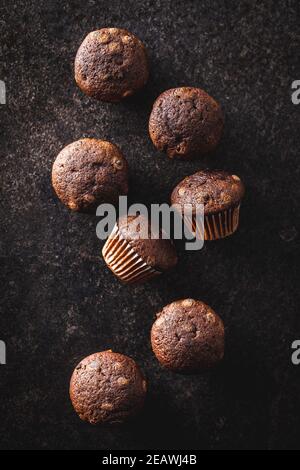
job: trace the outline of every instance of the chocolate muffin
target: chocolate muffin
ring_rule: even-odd
[[[152,327],[151,334],[151,342],[153,351],[161,365],[175,372],[190,373],[204,370],[216,365],[224,357],[224,326],[220,317],[210,307],[201,301],[190,299],[176,301],[164,307],[162,311],[158,313],[157,318]]]
[[[162,232],[151,227],[150,222],[144,215],[130,216],[121,217],[117,222],[112,232],[108,238],[103,248],[102,254],[107,265],[118,278],[125,283],[129,283],[144,282],[174,267],[177,262],[177,256],[175,248],[172,242],[168,239],[162,239]]]
[[[120,423],[134,416],[142,407],[144,403],[147,387],[145,379],[140,369],[134,360],[122,354],[111,352],[113,351],[109,350],[90,355],[82,360],[76,367],[71,378],[70,385],[70,396],[74,409],[82,420],[87,421],[92,424],[107,423]]]
[[[85,138],[72,143],[66,146],[58,155],[53,165],[52,172],[52,182],[54,190],[61,201],[71,210],[87,212],[94,210],[100,203],[109,203],[116,204],[120,195],[126,195],[128,191],[128,165],[126,160],[117,146],[109,142],[90,138]]]
[[[186,204],[204,204],[204,240],[213,240],[225,237],[235,232],[238,227],[240,206],[245,190],[244,186],[241,180],[238,176],[230,174],[222,170],[203,170],[183,179],[174,189],[171,195],[171,203],[180,205],[182,207]],[[197,223],[194,218],[194,225]]]
[[[78,85],[84,93],[99,100],[110,102],[117,102],[133,94],[144,86],[147,81],[149,73],[146,50],[142,42],[134,35],[127,30],[115,28],[104,28],[88,34],[80,46],[75,59],[75,79]]]
[[[222,134],[224,122],[223,114],[220,105],[210,96],[200,88],[184,87],[167,90],[160,95],[154,103],[149,122],[149,131],[152,142],[156,148],[167,153],[170,158],[177,157],[181,159],[187,159],[201,156],[213,151],[219,143]]]

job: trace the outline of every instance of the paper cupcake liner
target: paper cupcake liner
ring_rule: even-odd
[[[215,240],[220,238],[224,238],[231,235],[237,230],[239,223],[239,219],[240,205],[237,206],[224,211],[221,211],[215,214],[206,215],[204,220],[205,232],[204,234],[205,240]]]
[[[229,236],[234,233],[237,229],[239,224],[239,220],[240,204],[239,205],[229,209],[213,214],[205,215],[204,220],[204,240],[215,240]],[[196,223],[196,218],[192,217],[191,226],[194,233],[196,232],[199,238],[203,238],[203,233],[197,228]]]
[[[117,224],[116,224],[105,244],[102,251],[103,257],[110,270],[123,282],[128,284],[135,283],[144,282],[162,273],[158,271],[145,262],[134,250],[128,241],[123,238]]]
[[[198,224],[197,225],[196,218],[197,217],[184,215],[184,223],[188,229],[190,233],[194,235],[197,239],[201,239],[201,240],[205,239],[204,237],[203,224],[201,224],[201,228]]]

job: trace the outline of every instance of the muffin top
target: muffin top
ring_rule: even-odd
[[[171,204],[204,204],[204,210],[205,214],[214,213],[224,210],[239,204],[245,192],[244,186],[241,180],[238,176],[230,174],[222,170],[203,170],[183,179],[174,189],[171,195]]]
[[[70,396],[74,409],[82,420],[90,422],[91,424],[106,423],[120,423],[136,414],[142,406],[144,402],[146,391],[146,382],[141,371],[134,360],[122,354],[116,353],[109,351],[98,352],[83,359],[76,367],[71,378],[70,385]]]
[[[162,238],[162,232],[156,229],[152,230],[156,238],[151,238],[151,227],[150,222],[143,214],[138,216],[121,217],[118,221],[119,230],[123,238],[127,240],[131,246],[148,265],[159,271],[166,271],[174,267],[177,263],[177,256],[175,248],[171,240]]]
[[[149,73],[148,68],[148,62],[145,48],[142,42],[134,35],[125,29],[111,28],[104,28],[88,34],[80,46],[75,59],[75,79],[79,87],[88,95],[103,101],[116,102],[131,95],[139,89],[143,87],[147,81]]]
[[[151,342],[153,351],[160,363],[165,367],[172,370],[185,373],[198,371],[202,369],[206,369],[215,365],[223,358],[224,352],[224,326],[220,317],[215,313],[213,309],[200,300],[185,299],[176,301],[164,307],[162,311],[158,313],[157,318],[152,327],[151,334]]]
[[[90,138],[85,138],[72,143],[66,146],[58,155],[53,165],[52,172],[52,184],[57,195],[64,204],[72,210],[85,212],[93,210],[101,203],[108,203],[117,204],[119,195],[126,195],[128,191],[128,165],[126,160],[117,146],[109,142]]]
[[[170,158],[178,157],[184,159],[191,158],[205,154],[214,150],[218,143],[222,134],[224,122],[223,114],[220,105],[210,96],[200,88],[184,87],[166,90],[156,100],[153,106],[149,121],[149,133],[154,145],[160,150],[165,151]]]

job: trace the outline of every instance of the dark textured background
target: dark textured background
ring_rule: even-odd
[[[0,77],[7,85],[7,106],[0,106],[1,140],[1,297],[0,338],[7,342],[7,366],[0,366],[0,448],[8,449],[300,449],[300,368],[291,364],[291,341],[300,338],[299,283],[299,192],[300,108],[291,103],[291,82],[300,78],[299,1],[95,1],[0,1]],[[224,168],[242,176],[247,189],[239,232],[228,239],[206,245],[202,251],[185,253],[181,248],[178,270],[148,284],[130,288],[121,285],[106,268],[100,254],[102,245],[95,235],[96,217],[69,212],[54,196],[50,182],[51,165],[61,148],[82,135],[110,139],[120,146],[129,161],[131,172],[131,202],[166,202],[173,187],[183,176],[205,166]],[[72,410],[68,395],[68,384],[73,367],[84,356],[107,347],[135,357],[148,377],[150,388],[146,409],[136,421],[121,428],[105,429],[82,423]],[[200,376],[182,377],[161,370],[150,350],[149,330],[156,312],[168,302],[183,297],[194,297],[206,301],[223,317],[227,332],[226,358],[220,369]],[[152,103],[159,93],[168,88],[183,85],[201,86],[222,103],[226,118],[226,130],[221,145],[212,157],[197,162],[173,162],[155,151],[147,135],[147,122]],[[125,27],[138,35],[148,47],[152,74],[148,86],[138,97],[117,105],[99,103],[83,95],[73,81],[73,61],[77,48],[88,32],[103,26]]]

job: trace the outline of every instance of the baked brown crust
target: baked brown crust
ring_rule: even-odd
[[[108,423],[120,423],[134,416],[142,407],[144,403],[147,388],[146,381],[140,369],[134,360],[125,355],[113,352],[109,350],[90,355],[82,360],[75,368],[70,381],[70,396],[74,409],[82,420],[90,422],[91,424]]]
[[[142,215],[136,216],[121,217],[117,223],[122,237],[127,240],[130,245],[148,265],[159,271],[166,271],[173,268],[177,263],[178,260],[176,250],[171,240],[161,238],[161,231],[156,231],[157,235],[157,238],[151,238],[151,229],[150,222]],[[149,237],[147,239],[140,237],[143,232]]]
[[[148,79],[149,71],[146,50],[142,42],[134,35],[125,29],[111,28],[104,28],[88,34],[80,46],[76,55],[75,62],[75,79],[78,85],[84,93],[99,100],[111,102],[117,102],[131,95],[144,86]]]
[[[117,204],[119,195],[126,195],[128,191],[128,165],[126,160],[117,146],[109,142],[96,139],[85,138],[87,139],[81,139],[66,146],[58,155],[53,165],[52,172],[52,181],[53,187],[58,197],[70,210],[86,212],[94,210],[100,203],[108,203]]]
[[[243,197],[245,192],[244,185],[239,177],[228,173],[222,170],[203,170],[183,179],[174,189],[171,195],[171,203],[183,206],[185,204],[204,204],[204,213],[209,214],[216,213],[238,205]]]
[[[183,373],[195,372],[215,366],[223,358],[224,352],[224,326],[220,317],[215,313],[213,309],[199,300],[187,299],[176,301],[164,307],[162,311],[158,313],[157,318],[152,327],[151,334],[151,342],[153,351],[161,365],[171,370]]]
[[[203,155],[213,151],[218,144],[223,131],[224,121],[223,114],[220,105],[210,96],[206,92],[199,88],[185,87],[170,89],[162,93],[156,100],[153,106],[149,121],[149,133],[152,141],[156,148],[167,153],[170,158],[176,158],[187,159]]]

